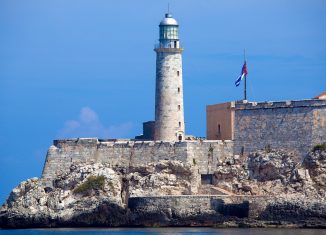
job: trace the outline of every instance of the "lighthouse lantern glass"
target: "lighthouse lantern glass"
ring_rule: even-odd
[[[163,26],[160,26],[160,40],[178,40],[178,26],[165,25],[161,25]]]

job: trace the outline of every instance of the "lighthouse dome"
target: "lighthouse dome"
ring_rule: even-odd
[[[171,14],[167,13],[166,15],[165,13],[165,18],[160,22],[160,26],[169,25],[174,26],[178,26],[178,25],[177,21],[173,18]]]

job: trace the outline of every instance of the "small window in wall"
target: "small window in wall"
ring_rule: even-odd
[[[219,123],[218,125],[218,135],[222,134],[221,133],[221,127]]]
[[[201,174],[201,184],[204,185],[209,185],[213,184],[213,175],[211,174]]]
[[[181,122],[179,122],[179,127],[181,127]]]
[[[180,93],[180,87],[178,87],[178,93]]]
[[[178,139],[180,140],[178,141],[182,141],[182,135],[179,135]]]
[[[178,110],[180,111],[181,110],[181,106],[179,104],[178,106]]]
[[[180,71],[177,71],[177,76],[180,76]]]

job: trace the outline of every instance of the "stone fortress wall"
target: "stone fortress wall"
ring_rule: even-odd
[[[184,195],[172,196],[168,196],[144,197],[130,197],[128,201],[128,207],[132,210],[144,211],[149,210],[152,208],[159,208],[159,211],[168,212],[173,213],[171,210],[180,212],[185,213],[190,211],[194,211],[198,213],[202,211],[215,211],[225,216],[235,216],[240,218],[249,217],[257,217],[262,209],[257,204],[258,200],[262,205],[269,197],[253,196],[247,196],[243,195],[231,196],[205,195]]]
[[[235,102],[234,137],[234,148],[235,154],[248,153],[260,149],[268,148],[277,149],[283,149],[296,152],[298,155],[303,156],[309,152],[314,145],[326,142],[326,100],[311,99],[309,100],[289,101],[277,102],[262,102],[258,103],[252,102]]]
[[[140,166],[161,160],[178,160],[198,165],[200,175],[213,174],[217,167],[233,158],[233,154],[240,155],[266,148],[287,150],[296,152],[300,156],[305,156],[314,145],[326,142],[326,100],[301,100],[299,101],[275,102],[263,102],[259,103],[249,102],[235,102],[234,109],[234,140],[199,140],[175,142],[128,140],[104,140],[93,138],[86,138],[55,140],[53,144],[48,151],[42,175],[44,182],[51,183],[59,173],[69,172],[70,165],[78,163],[105,163],[113,167],[118,166],[125,167]]]
[[[233,141],[211,141],[203,140],[174,142],[152,141],[116,140],[102,140],[94,138],[81,138],[75,139],[55,140],[53,144],[48,151],[42,175],[43,182],[47,185],[51,186],[57,175],[70,171],[70,165],[80,163],[106,163],[113,167],[118,166],[124,167],[141,166],[153,162],[157,162],[160,160],[178,160],[198,165],[199,170],[199,174],[212,174],[218,165],[226,159],[233,156]]]

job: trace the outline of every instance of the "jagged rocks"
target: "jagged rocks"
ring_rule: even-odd
[[[284,195],[304,195],[310,198],[319,199],[324,197],[325,189],[321,186],[325,184],[326,170],[325,151],[320,150],[311,152],[305,157],[302,165],[302,160],[292,153],[278,150],[266,150],[253,153],[246,157],[233,161],[229,161],[230,164],[218,167],[214,174],[214,184],[217,186],[236,194],[257,195],[273,195],[277,196]]]
[[[10,227],[14,228],[23,227],[42,227],[65,226],[120,226],[128,224],[128,210],[126,206],[129,195],[155,195],[188,194],[195,193],[198,188],[198,177],[193,173],[197,170],[192,165],[183,163],[179,161],[161,161],[159,162],[150,164],[139,169],[135,168],[129,173],[129,169],[113,169],[104,164],[88,164],[72,165],[69,173],[58,175],[52,187],[44,187],[41,179],[34,178],[23,182],[14,189],[7,200],[0,213],[0,223],[1,227]]]
[[[137,168],[133,168],[127,176],[128,186],[128,191],[130,196],[148,196],[171,195],[192,195],[197,193],[199,186],[200,181],[196,166],[187,163],[183,163],[178,161],[172,161],[164,160],[155,164],[153,163],[148,164],[145,171],[144,167]]]
[[[45,227],[72,225],[73,226],[88,226],[95,222],[95,224],[104,226],[124,224],[124,219],[117,215],[126,212],[121,197],[116,194],[121,191],[121,185],[119,176],[112,170],[100,164],[73,167],[70,174],[59,175],[52,189],[44,188],[40,179],[35,178],[23,182],[12,191],[6,203],[2,208],[0,216],[0,224],[4,227]],[[87,196],[74,192],[77,186],[82,184],[90,177],[88,176],[101,175],[105,178],[102,190],[96,190]]]
[[[305,158],[303,162],[304,166],[307,168],[312,179],[317,185],[324,187],[326,186],[326,151],[324,150],[314,150],[316,151],[311,151]]]
[[[293,154],[280,151],[272,151],[268,152],[264,151],[260,151],[249,155],[248,159],[249,179],[256,179],[259,181],[268,181],[275,180],[279,179],[284,181],[288,180],[292,173],[298,163],[295,159],[296,158]]]
[[[165,160],[138,167],[123,168],[119,167],[111,168],[107,165],[100,163],[72,165],[69,173],[58,175],[52,187],[44,186],[41,179],[34,178],[23,182],[12,191],[0,212],[0,226],[8,228],[40,227],[81,226],[223,226],[249,226],[247,227],[293,224],[300,226],[322,227],[326,225],[325,190],[326,155],[324,150],[316,150],[308,154],[302,164],[294,155],[279,151],[262,151],[252,154],[247,157],[228,159],[229,164],[221,164],[214,175],[215,191],[208,192],[225,192],[223,196],[199,195],[200,179],[196,165],[182,162]],[[137,206],[128,203],[130,198],[134,198],[138,202]]]

